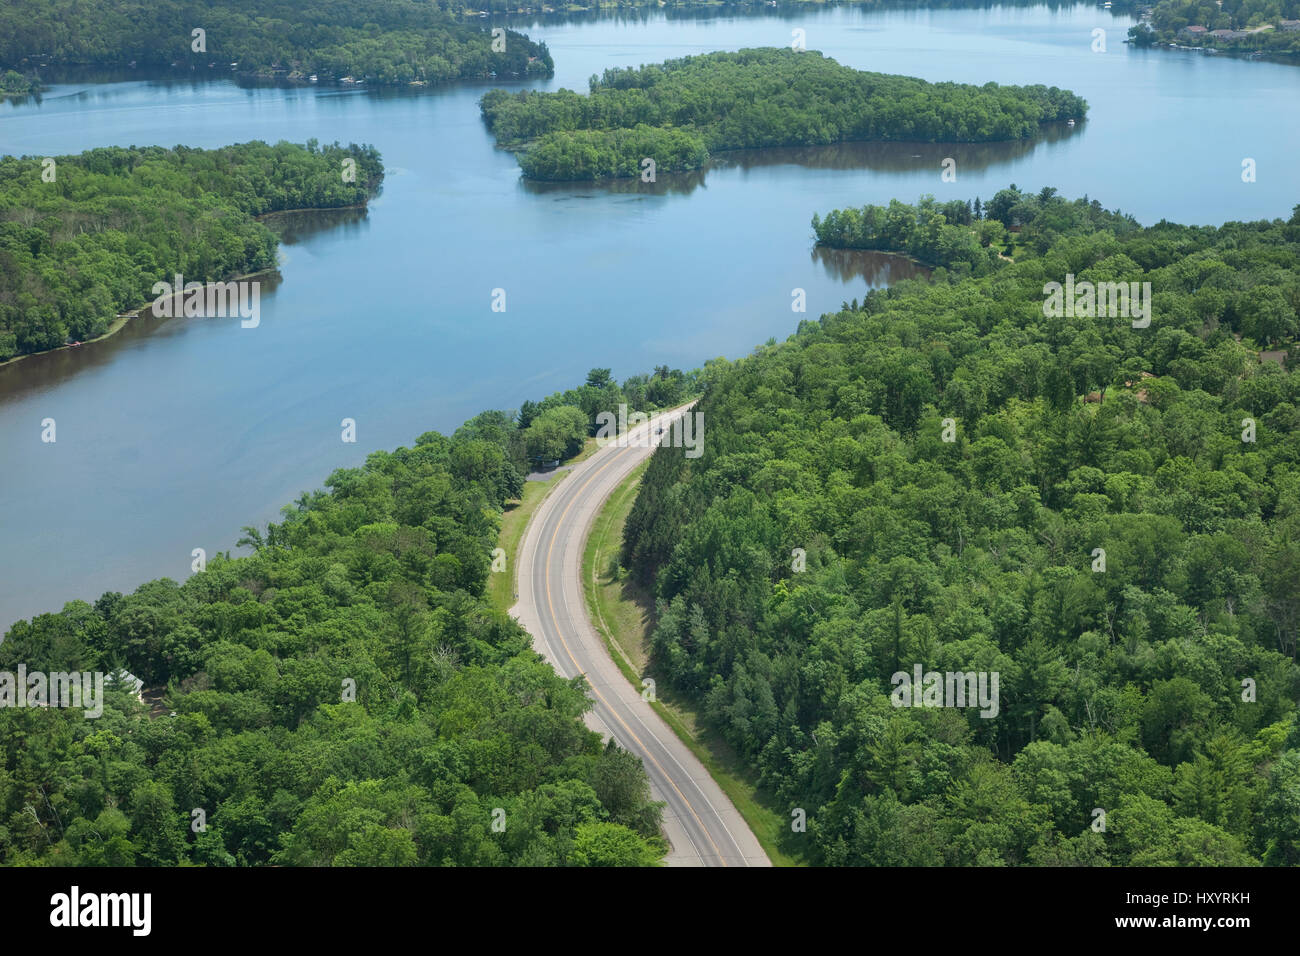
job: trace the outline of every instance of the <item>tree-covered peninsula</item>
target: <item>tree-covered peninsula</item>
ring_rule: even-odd
[[[0,673],[125,671],[143,682],[142,701],[123,678],[110,679],[101,716],[57,707],[0,707],[0,865],[110,866],[269,865],[643,866],[657,864],[667,848],[659,836],[661,814],[639,760],[586,728],[581,717],[591,705],[580,680],[564,680],[531,649],[528,632],[484,598],[504,505],[522,493],[527,457],[539,444],[589,435],[590,409],[624,401],[677,401],[694,379],[664,368],[617,385],[605,369],[594,369],[584,385],[512,412],[484,412],[449,437],[429,431],[408,448],[372,453],[362,467],[335,470],[322,490],[301,496],[267,527],[243,529],[250,556],[213,555],[182,584],[166,578],[16,623],[0,645]]]
[[[712,152],[753,147],[826,144],[848,141],[910,141],[977,142],[1031,138],[1043,123],[1085,116],[1087,105],[1081,98],[1057,88],[933,83],[914,78],[853,70],[815,52],[765,48],[687,57],[632,69],[611,69],[591,79],[588,97],[569,91],[489,91],[480,102],[485,121],[501,145],[521,149],[519,161],[525,177],[546,180],[586,180],[639,175],[650,158],[657,172],[699,168]]]
[[[1057,197],[1055,188],[1046,187],[1038,194],[1024,194],[1013,184],[982,205],[980,199],[939,202],[927,194],[914,206],[895,199],[887,205],[869,205],[813,215],[812,226],[819,245],[831,248],[875,250],[905,255],[931,266],[943,266],[957,275],[985,275],[1004,265],[1022,246],[1043,253],[1057,238],[1108,229],[1121,235],[1141,228],[1131,216],[1104,210],[1099,202],[1081,198],[1068,203]]]
[[[1135,219],[1118,211],[1106,211],[1099,202],[1086,197],[1067,202],[1050,186],[1035,194],[1023,192],[1013,184],[995,194],[986,204],[955,201],[940,203],[926,195],[914,206],[894,200],[887,206],[869,205],[859,209],[833,210],[824,219],[814,214],[812,224],[819,243],[835,248],[860,248],[900,253],[946,270],[948,278],[989,275],[1015,260],[1045,256],[1064,238],[1088,236],[1105,231],[1127,242],[1147,233]],[[1265,255],[1257,241],[1246,254],[1233,254],[1229,240],[1220,239],[1221,260],[1244,275],[1241,283],[1219,283],[1214,286],[1225,291],[1220,320],[1263,350],[1293,347],[1300,330],[1297,320],[1300,296],[1295,273],[1283,256]],[[1272,261],[1288,266],[1278,273],[1263,267]]]
[[[495,41],[487,25],[464,19],[459,5],[451,12],[420,0],[187,0],[95,0],[13,0],[0,6],[0,67],[23,71],[68,66],[176,68],[208,75],[242,74],[307,79],[315,73],[322,82],[346,79],[381,85],[439,82],[467,77],[551,75],[554,64],[546,47],[515,31],[506,31]]]
[[[807,832],[786,839],[814,863],[889,865],[1300,865],[1300,667],[1300,347],[1300,206],[1287,221],[1141,227],[1090,203],[1009,189],[967,225],[953,226],[940,205],[888,206],[881,221],[849,235],[894,235],[901,249],[937,228],[1015,236],[1014,256],[950,269],[875,291],[712,375],[698,407],[709,427],[701,458],[662,448],[653,457],[626,527],[621,563],[658,594],[650,674],[690,698],[757,774],[781,809],[806,808]],[[1151,322],[1048,308],[1048,286],[1072,281],[1151,283]],[[999,678],[996,707],[976,706],[964,675]],[[937,689],[900,695],[919,670]]]
[[[84,341],[103,334],[118,315],[150,302],[152,286],[179,273],[194,282],[218,281],[275,267],[278,240],[273,232],[253,217],[272,212],[363,205],[383,181],[383,167],[378,152],[369,146],[321,146],[312,140],[305,145],[253,142],[210,150],[183,147],[101,148],[65,157],[0,157],[0,359],[57,347],[70,340]]]

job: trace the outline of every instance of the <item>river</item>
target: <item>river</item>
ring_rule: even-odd
[[[873,10],[839,7],[739,16],[514,20],[512,24],[551,45],[557,76],[534,87],[585,89],[587,77],[604,69],[708,51],[790,43],[792,29],[804,29],[807,45],[857,68],[963,82],[1040,83],[1071,88],[1090,102],[1089,120],[1031,143],[972,146],[858,145],[727,154],[703,173],[614,186],[525,185],[512,155],[495,149],[476,108],[486,85],[469,83],[416,92],[244,86],[233,81],[130,80],[57,84],[37,100],[0,104],[0,153],[58,155],[104,145],[218,145],[255,139],[373,142],[388,167],[386,184],[368,211],[302,216],[287,228],[279,280],[263,287],[259,327],[243,330],[237,320],[143,318],[110,339],[0,368],[0,631],[17,619],[161,576],[182,580],[191,573],[192,549],[233,550],[241,526],[275,519],[280,506],[372,451],[410,443],[425,429],[450,430],[483,408],[508,408],[580,382],[590,367],[609,366],[619,378],[663,364],[690,369],[717,355],[735,358],[877,284],[916,272],[902,259],[814,255],[809,220],[814,212],[894,198],[989,196],[1008,183],[1091,196],[1151,223],[1161,218],[1200,223],[1287,216],[1300,197],[1291,170],[1300,150],[1300,71],[1288,65],[1125,46],[1129,18],[1081,5],[932,10]],[[957,183],[940,181],[942,159],[957,160]],[[794,288],[806,289],[807,316],[791,312]],[[1241,182],[1241,161],[1256,159],[1258,181]],[[356,444],[341,442],[343,418],[356,421]],[[40,441],[45,418],[57,420],[57,442]],[[506,289],[506,312],[490,310],[495,288]],[[1092,50],[1097,27],[1106,31],[1106,53]]]

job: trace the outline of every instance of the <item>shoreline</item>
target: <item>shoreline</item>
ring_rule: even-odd
[[[1151,46],[1158,49],[1186,52],[1196,52],[1208,55],[1219,55],[1239,59],[1269,61],[1285,66],[1300,65],[1300,51],[1253,49],[1246,47],[1222,46],[1190,46],[1171,41],[1156,41]],[[1126,43],[1132,42],[1126,39]]]
[[[0,361],[0,370],[26,359],[54,354],[66,350],[104,341],[121,331],[129,322],[151,306],[152,302],[147,302],[143,305],[117,314],[104,333],[93,338],[82,341],[79,345],[65,344],[38,351],[25,353]],[[368,202],[332,207],[309,207],[297,209],[278,210],[253,216],[254,220],[260,222],[272,217],[314,212],[331,212],[339,210],[368,208]],[[277,265],[250,273],[238,274],[219,280],[208,280],[209,283],[218,281],[223,282],[240,281],[279,272]]]
[[[116,315],[106,331],[100,335],[83,341],[78,345],[66,344],[34,352],[20,354],[0,362],[0,370],[30,358],[52,355],[73,348],[79,348],[90,344],[104,341],[121,331],[133,319],[152,306],[152,302],[148,302],[141,306]],[[206,283],[240,281],[278,272],[278,267],[271,267],[251,273],[235,275],[223,280],[210,280]]]
[[[931,274],[938,268],[949,268],[945,265],[927,262],[903,252],[899,252],[886,249],[878,249],[849,246],[834,246],[818,241],[814,241],[814,248],[834,251],[854,253],[865,253],[889,256],[928,270]]]
[[[350,209],[367,209],[369,202],[329,207],[307,207],[272,211],[251,217],[256,221],[262,221],[271,217],[313,212],[331,212]],[[268,270],[253,274],[262,274]]]
[[[792,149],[812,149],[863,145],[900,146],[984,146],[1001,144],[1030,143],[1036,146],[1043,141],[1042,128],[1055,124],[1065,126],[1067,121],[1058,119],[1041,122],[1035,136],[1010,139],[961,141],[896,140],[892,139],[840,140],[827,143],[770,144],[757,146],[731,147],[710,151],[702,165],[680,169],[663,169],[656,172],[668,176],[706,172],[718,161],[724,161],[737,154],[761,152],[765,150]],[[594,179],[554,179],[530,177],[520,168],[520,178],[535,184],[594,185],[636,181],[639,174],[604,176]],[[514,142],[508,144],[496,143],[494,148],[518,156],[536,145],[540,137]],[[1080,129],[1087,121],[1086,115],[1074,120]]]

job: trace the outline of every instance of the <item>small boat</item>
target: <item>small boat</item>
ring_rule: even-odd
[[[1075,120],[1072,118],[1067,121],[1067,126],[1072,127],[1076,126]]]
[[[315,73],[309,76],[309,82],[314,83],[318,82],[318,77]]]

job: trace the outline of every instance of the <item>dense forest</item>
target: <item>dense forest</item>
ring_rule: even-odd
[[[1160,42],[1195,46],[1289,54],[1300,53],[1300,0],[1222,0],[1159,0],[1153,7],[1149,20],[1130,29],[1129,36],[1136,44],[1147,46]],[[1214,36],[1208,32],[1215,30],[1227,30],[1250,35],[1242,36]],[[1193,35],[1180,33],[1185,27],[1202,26],[1206,32]]]
[[[654,455],[626,527],[621,563],[658,594],[651,663],[661,682],[688,696],[752,767],[783,809],[805,808],[808,833],[788,836],[814,863],[889,865],[1300,865],[1300,669],[1300,377],[1294,372],[1300,285],[1300,206],[1288,221],[1135,227],[1123,217],[1042,193],[1034,198],[1038,235],[986,276],[951,270],[877,290],[713,375],[698,407],[709,424],[703,457],[691,461],[667,448]],[[1074,274],[1079,281],[1148,281],[1154,290],[1153,322],[1141,329],[1122,318],[1048,317],[1045,286]],[[895,707],[893,674],[923,671],[999,674],[1000,710],[990,718],[969,707]],[[990,213],[1001,226],[1024,201],[1017,190]],[[1256,352],[1268,340],[1287,345],[1289,355]],[[913,214],[896,209],[902,236]],[[1045,223],[1066,225],[1050,240]]]
[[[895,200],[888,205],[831,211],[824,220],[815,214],[811,223],[819,243],[832,247],[873,249],[905,254],[948,270],[947,278],[988,275],[1016,259],[1046,255],[1061,238],[1089,235],[1104,230],[1126,240],[1144,232],[1133,217],[1104,210],[1099,202],[1086,197],[1067,202],[1050,186],[1035,194],[1026,194],[1013,185],[1000,191],[985,205],[960,201],[937,203],[932,196],[924,196],[915,207]],[[1224,310],[1231,327],[1261,347],[1294,343],[1298,333],[1296,309],[1300,299],[1292,280],[1285,272],[1278,274],[1258,273],[1237,291],[1243,294],[1225,299]],[[1249,269],[1253,259],[1232,255],[1225,244],[1223,258],[1230,268]]]
[[[545,47],[516,32],[506,30],[504,50],[493,51],[489,28],[416,0],[156,0],[95,0],[15,0],[0,6],[0,67],[28,72],[48,67],[79,66],[160,68],[173,66],[207,73],[306,76],[314,73],[326,80],[348,77],[374,84],[431,83],[466,77],[551,75],[554,61]]]
[[[182,147],[104,148],[52,159],[0,157],[0,360],[104,334],[116,315],[148,302],[153,284],[180,274],[193,281],[216,281],[275,267],[277,237],[253,217],[276,211],[364,204],[382,182],[383,168],[378,152],[369,146],[320,146],[314,139],[305,145],[253,142],[211,150]]]
[[[55,708],[0,708],[0,865],[655,865],[667,849],[658,835],[661,815],[638,759],[589,732],[580,718],[590,705],[580,680],[564,681],[531,648],[529,634],[482,599],[503,505],[522,491],[526,449],[558,413],[577,416],[584,436],[594,424],[582,407],[655,396],[674,404],[692,391],[696,376],[664,367],[617,385],[605,369],[593,369],[584,385],[523,406],[527,413],[485,412],[448,437],[423,433],[413,447],[371,454],[363,467],[336,470],[322,491],[301,495],[276,524],[243,530],[251,556],[214,555],[187,581],[155,580],[126,595],[114,592],[15,624],[0,646],[0,671],[127,671],[144,682],[146,705],[117,678],[101,717]]]
[[[698,168],[713,151],[769,146],[826,144],[849,141],[978,142],[1032,138],[1043,123],[1085,116],[1088,106],[1080,97],[1054,87],[931,83],[915,78],[857,71],[812,51],[764,48],[686,57],[636,69],[611,69],[591,78],[588,97],[565,89],[553,92],[491,90],[481,99],[482,116],[500,145],[522,149],[518,160],[526,177],[545,180],[579,180],[638,175],[644,159],[654,159],[656,172]]]

